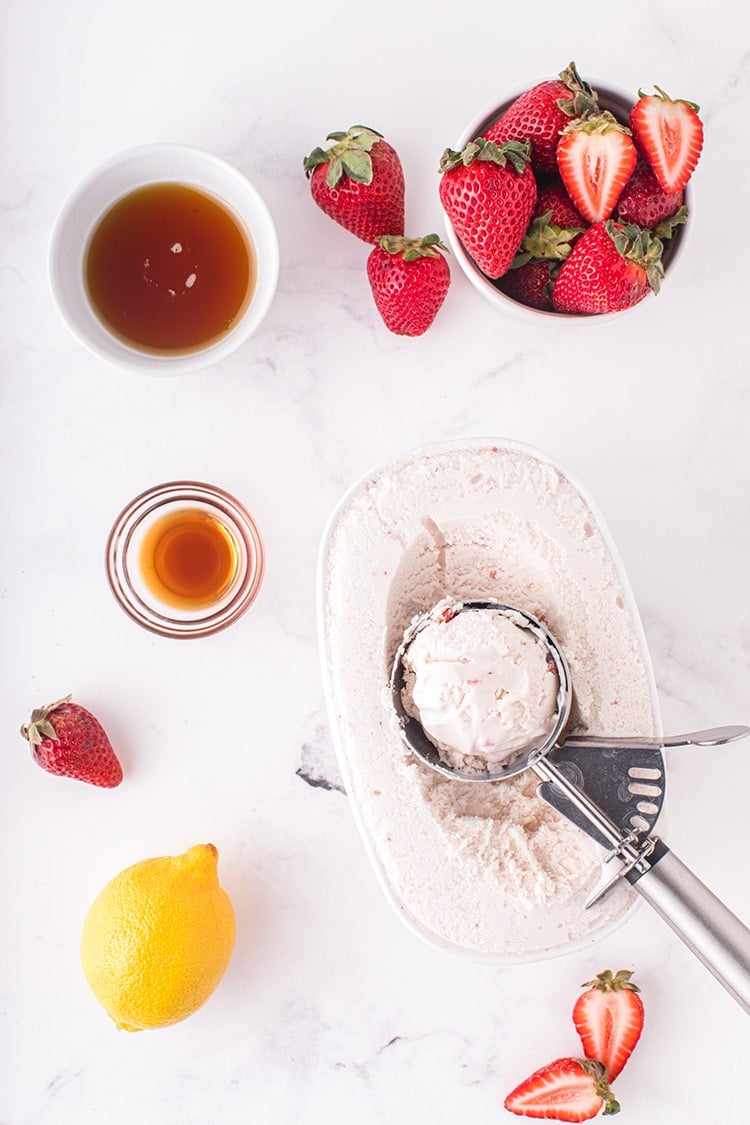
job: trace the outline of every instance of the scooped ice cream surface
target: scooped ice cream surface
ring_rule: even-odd
[[[463,608],[456,612],[435,612],[417,632],[403,657],[406,684],[405,707],[416,716],[445,763],[456,769],[484,769],[494,773],[519,752],[541,742],[554,726],[557,712],[558,676],[544,646],[522,623],[501,610],[485,608]]]

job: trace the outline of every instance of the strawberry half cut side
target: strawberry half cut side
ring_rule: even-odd
[[[639,98],[630,113],[630,125],[639,147],[646,157],[664,192],[679,192],[684,189],[697,164],[702,150],[704,133],[703,125],[698,115],[699,105],[686,100],[672,99],[657,86],[655,95],[646,95],[639,89]]]
[[[606,112],[571,123],[563,132],[557,150],[557,164],[565,187],[574,205],[589,222],[597,223],[610,217],[621,193],[635,167],[638,154],[629,130],[619,123],[610,112]]]
[[[568,1122],[584,1122],[594,1117],[604,1108],[604,1115],[613,1115],[621,1110],[607,1082],[604,1066],[596,1060],[567,1057],[558,1059],[537,1070],[514,1089],[504,1100],[505,1109],[517,1115],[541,1119],[552,1119]]]
[[[631,979],[633,974],[627,970],[620,970],[616,973],[606,970],[584,985],[586,989],[577,1000],[573,1010],[573,1020],[581,1040],[586,1058],[599,1060],[605,1066],[608,1081],[612,1082],[624,1067],[641,1035],[644,1022],[644,1010],[638,987]]]

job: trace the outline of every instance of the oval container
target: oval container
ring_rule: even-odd
[[[585,492],[542,452],[498,438],[430,444],[370,472],[349,489],[332,513],[321,543],[318,573],[319,644],[326,700],[336,753],[356,824],[380,885],[399,916],[414,932],[435,946],[501,965],[526,962],[578,950],[611,932],[629,915],[639,900],[624,882],[601,903],[585,912],[582,905],[602,875],[603,850],[536,797],[536,779],[528,773],[490,787],[445,780],[407,752],[394,719],[388,683],[394,653],[410,620],[445,597],[497,598],[541,618],[559,642],[571,666],[574,697],[570,729],[601,734],[659,735],[661,724],[654,680],[643,630],[625,573],[604,523]],[[534,878],[519,878],[519,871],[534,854],[542,861]],[[611,657],[599,659],[604,636]]]

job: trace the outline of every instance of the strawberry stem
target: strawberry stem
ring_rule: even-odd
[[[589,1076],[593,1079],[597,1096],[601,1098],[605,1104],[603,1115],[612,1115],[620,1112],[621,1107],[615,1098],[606,1078],[606,1069],[600,1061],[591,1059],[577,1059],[581,1066]]]
[[[640,991],[637,985],[631,979],[633,972],[629,970],[620,970],[613,974],[611,970],[606,970],[596,975],[595,979],[584,983],[583,988],[595,988],[603,992],[616,992],[621,990]]]
[[[567,116],[576,117],[591,116],[599,112],[598,94],[578,73],[575,62],[572,61],[559,75],[560,80],[567,86],[573,96],[569,99],[562,98],[557,100],[557,105]]]
[[[438,250],[448,252],[447,248],[441,241],[439,235],[433,233],[418,239],[410,239],[397,235],[381,235],[376,240],[376,244],[387,253],[395,255],[402,254],[404,261],[413,261],[425,256],[435,258],[440,256]]]
[[[29,724],[23,724],[20,729],[21,735],[30,742],[32,746],[40,745],[46,738],[55,741],[59,741],[55,728],[49,720],[49,716],[61,706],[71,701],[73,695],[69,694],[65,697],[52,703],[33,710]]]
[[[306,175],[310,177],[315,168],[322,165],[327,165],[326,182],[331,189],[335,188],[344,174],[354,181],[368,185],[372,182],[372,159],[370,154],[373,146],[382,139],[382,135],[369,127],[354,124],[345,132],[331,132],[325,139],[337,142],[326,150],[318,146],[302,161]]]
[[[518,268],[531,260],[544,260],[561,261],[568,257],[572,249],[571,240],[583,231],[584,227],[563,228],[550,222],[552,210],[548,211],[534,219],[527,230],[518,252],[511,265],[511,269]]]
[[[503,167],[509,162],[520,176],[531,161],[531,146],[529,142],[510,141],[499,145],[480,136],[467,144],[461,152],[447,148],[442,155],[439,166],[439,172],[442,173],[461,166],[467,167],[475,161],[491,162]]]
[[[645,272],[652,291],[658,295],[661,280],[665,274],[662,260],[663,244],[659,238],[655,238],[647,231],[634,224],[620,224],[610,219],[605,221],[605,229],[621,256],[641,267]]]

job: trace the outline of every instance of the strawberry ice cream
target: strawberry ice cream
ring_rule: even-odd
[[[465,608],[455,613],[441,603],[417,632],[404,654],[405,709],[419,720],[424,731],[438,749],[442,760],[455,769],[486,770],[489,774],[500,772],[504,764],[520,751],[541,743],[555,725],[559,680],[546,648],[519,620],[497,609]]]

